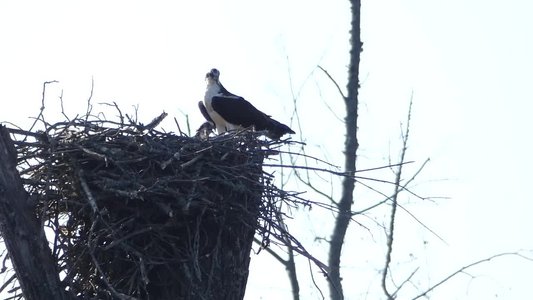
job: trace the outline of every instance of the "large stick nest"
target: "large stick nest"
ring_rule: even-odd
[[[282,222],[281,204],[295,205],[302,203],[296,194],[283,191],[273,185],[273,176],[262,170],[263,160],[272,155],[287,141],[273,141],[258,137],[259,133],[249,132],[204,139],[156,131],[153,126],[143,126],[135,122],[92,120],[86,118],[46,125],[44,131],[35,132],[12,129],[19,157],[19,169],[31,197],[35,199],[37,216],[51,231],[50,246],[66,288],[78,297],[88,299],[129,299],[133,297],[141,299],[213,299],[213,292],[245,290],[250,250],[255,232],[262,236],[263,247],[271,241],[291,241],[297,252],[308,255],[298,242],[286,232]]]

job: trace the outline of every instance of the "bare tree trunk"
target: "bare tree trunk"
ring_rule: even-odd
[[[16,169],[16,154],[13,144],[5,127],[0,125],[0,229],[19,281],[25,299],[29,300],[40,299],[46,300],[51,299],[72,299],[61,286],[57,271],[42,227],[36,217],[33,205],[22,185],[22,181]]]
[[[357,121],[358,115],[357,110],[358,104],[359,70],[360,54],[362,50],[362,43],[360,37],[360,8],[361,4],[360,0],[351,0],[351,9],[352,17],[350,34],[351,38],[350,60],[348,76],[347,95],[344,99],[346,106],[346,134],[344,156],[345,154],[345,171],[347,174],[354,175],[356,168],[356,152],[358,148],[357,133]],[[346,233],[351,217],[351,209],[353,202],[353,194],[355,182],[354,178],[350,176],[346,176],[343,180],[342,187],[342,195],[340,200],[337,204],[339,209],[330,243],[329,259],[328,263],[330,271],[330,277],[329,286],[331,299],[336,300],[344,299],[343,291],[340,274],[340,260],[344,241]]]
[[[286,265],[287,270],[291,284],[292,290],[293,300],[298,300],[300,299],[299,292],[300,291],[299,284],[297,276],[296,268],[294,258],[294,252],[291,247],[288,247],[288,250],[289,258],[287,261],[287,267]]]

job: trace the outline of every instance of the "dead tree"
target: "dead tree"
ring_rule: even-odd
[[[354,201],[353,193],[355,184],[356,160],[356,154],[358,147],[357,133],[358,107],[359,71],[360,54],[362,50],[362,43],[360,37],[360,0],[351,0],[351,7],[352,17],[350,33],[351,44],[348,74],[347,94],[345,96],[339,88],[341,95],[344,100],[346,108],[345,127],[346,125],[345,147],[344,152],[345,158],[344,169],[347,174],[352,175],[343,177],[341,199],[337,202],[338,212],[330,242],[328,265],[330,272],[329,283],[331,299],[336,300],[340,300],[344,299],[340,271],[340,260],[345,237],[352,215],[352,205]]]
[[[57,269],[50,251],[43,229],[35,213],[36,199],[29,196],[24,189],[22,181],[16,168],[17,164],[17,154],[6,127],[0,125],[0,229],[19,281],[23,293],[27,299],[72,299],[71,295],[64,291],[60,282]]]

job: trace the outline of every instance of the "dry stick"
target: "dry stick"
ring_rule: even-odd
[[[364,169],[358,169],[356,173],[358,173],[372,171],[388,168],[397,167],[409,164],[414,163],[414,161],[409,161],[405,162],[402,162],[394,164],[390,164],[383,166],[370,168]]]
[[[97,213],[98,212],[98,208],[95,200],[84,177],[84,172],[81,168],[78,172],[78,178],[80,179],[80,183],[82,188],[86,195],[90,205],[93,211],[93,213]]]
[[[309,158],[321,163],[325,164],[336,169],[340,169],[340,166],[337,166],[326,161],[313,156],[309,155],[306,154],[305,151],[302,153],[287,151],[285,151],[279,150],[279,153],[282,153],[296,156],[301,157]]]
[[[21,294],[16,295],[3,299],[6,300],[13,300],[17,299],[18,300],[23,299],[23,295],[24,296],[21,292]],[[6,292],[10,294],[16,292],[21,289],[20,287],[16,287],[12,289]]]
[[[91,77],[91,87],[90,94],[87,100],[87,106],[86,110],[85,121],[87,121],[92,111],[92,106],[91,101],[93,96],[94,88],[94,77]]]
[[[203,155],[199,155],[190,160],[181,164],[180,166],[181,168],[185,168],[193,164],[199,160],[203,158]]]
[[[290,233],[283,228],[281,228],[278,223],[276,228],[280,231],[282,238],[287,238],[297,247],[293,247],[293,250],[307,258],[315,263],[316,266],[323,272],[325,276],[328,276],[329,270],[328,266],[327,266],[308,252],[299,241],[294,238]]]
[[[12,282],[16,279],[16,274],[13,274],[8,280],[4,282],[4,283],[0,288],[0,292],[4,291],[5,288]]]
[[[150,123],[142,127],[142,130],[148,130],[148,131],[152,130],[160,124],[168,114],[165,112],[162,113],[151,121]]]
[[[129,239],[134,236],[142,234],[146,232],[152,231],[154,229],[151,227],[147,227],[125,235],[118,239],[113,240],[109,245],[101,248],[104,250],[108,250],[116,246],[126,240]]]
[[[67,121],[70,121],[69,117],[66,114],[64,108],[63,94],[63,90],[62,88],[61,93],[59,97],[61,110],[62,115],[64,116]]]
[[[114,289],[114,288],[107,279],[106,275],[101,268],[92,251],[90,251],[90,255],[93,262],[98,271],[101,275],[100,277],[106,285],[111,293],[116,297],[122,300],[137,300],[137,298],[120,293]]]
[[[185,136],[185,135],[181,129],[179,123],[175,117],[174,116],[175,125],[176,123],[179,132],[181,136]]]
[[[334,174],[332,175],[345,176],[349,176],[349,172],[339,172],[321,168],[304,166],[294,165],[290,165],[272,164],[263,164],[263,166],[270,167],[290,168],[293,169],[302,169],[307,170],[324,172]]]
[[[4,248],[4,249],[0,255],[0,257],[3,256],[4,256],[4,259],[2,261],[2,267],[0,271],[0,274],[5,272],[7,269],[6,263],[9,258],[9,253],[8,255],[7,249]]]
[[[125,126],[124,123],[124,117],[118,105],[114,100],[112,104],[110,103],[103,102],[97,103],[101,105],[111,106],[115,108],[118,112],[119,114],[120,124],[121,126]]]
[[[80,145],[76,145],[77,147],[90,156],[99,160],[101,160],[105,162],[107,167],[108,160],[106,156],[93,151],[86,148]]]
[[[40,111],[38,115],[35,119],[33,123],[28,131],[32,131],[38,120],[43,116],[43,112],[45,108],[45,102],[46,90],[46,86],[49,84],[56,83],[59,81],[54,80],[52,81],[47,81],[43,83],[42,95]],[[25,141],[25,140],[26,139],[22,140]]]

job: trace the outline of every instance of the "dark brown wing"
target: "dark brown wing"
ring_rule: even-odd
[[[213,120],[211,118],[208,113],[206,108],[203,102],[204,101],[199,101],[198,104],[198,106],[202,114],[207,121],[213,124],[214,124]]]
[[[258,131],[268,131],[267,136],[274,139],[278,139],[283,135],[289,133],[295,133],[289,127],[273,119],[253,106],[250,102],[241,97],[231,96],[214,96],[211,103],[215,111],[230,124],[239,125],[245,128],[253,126]]]

